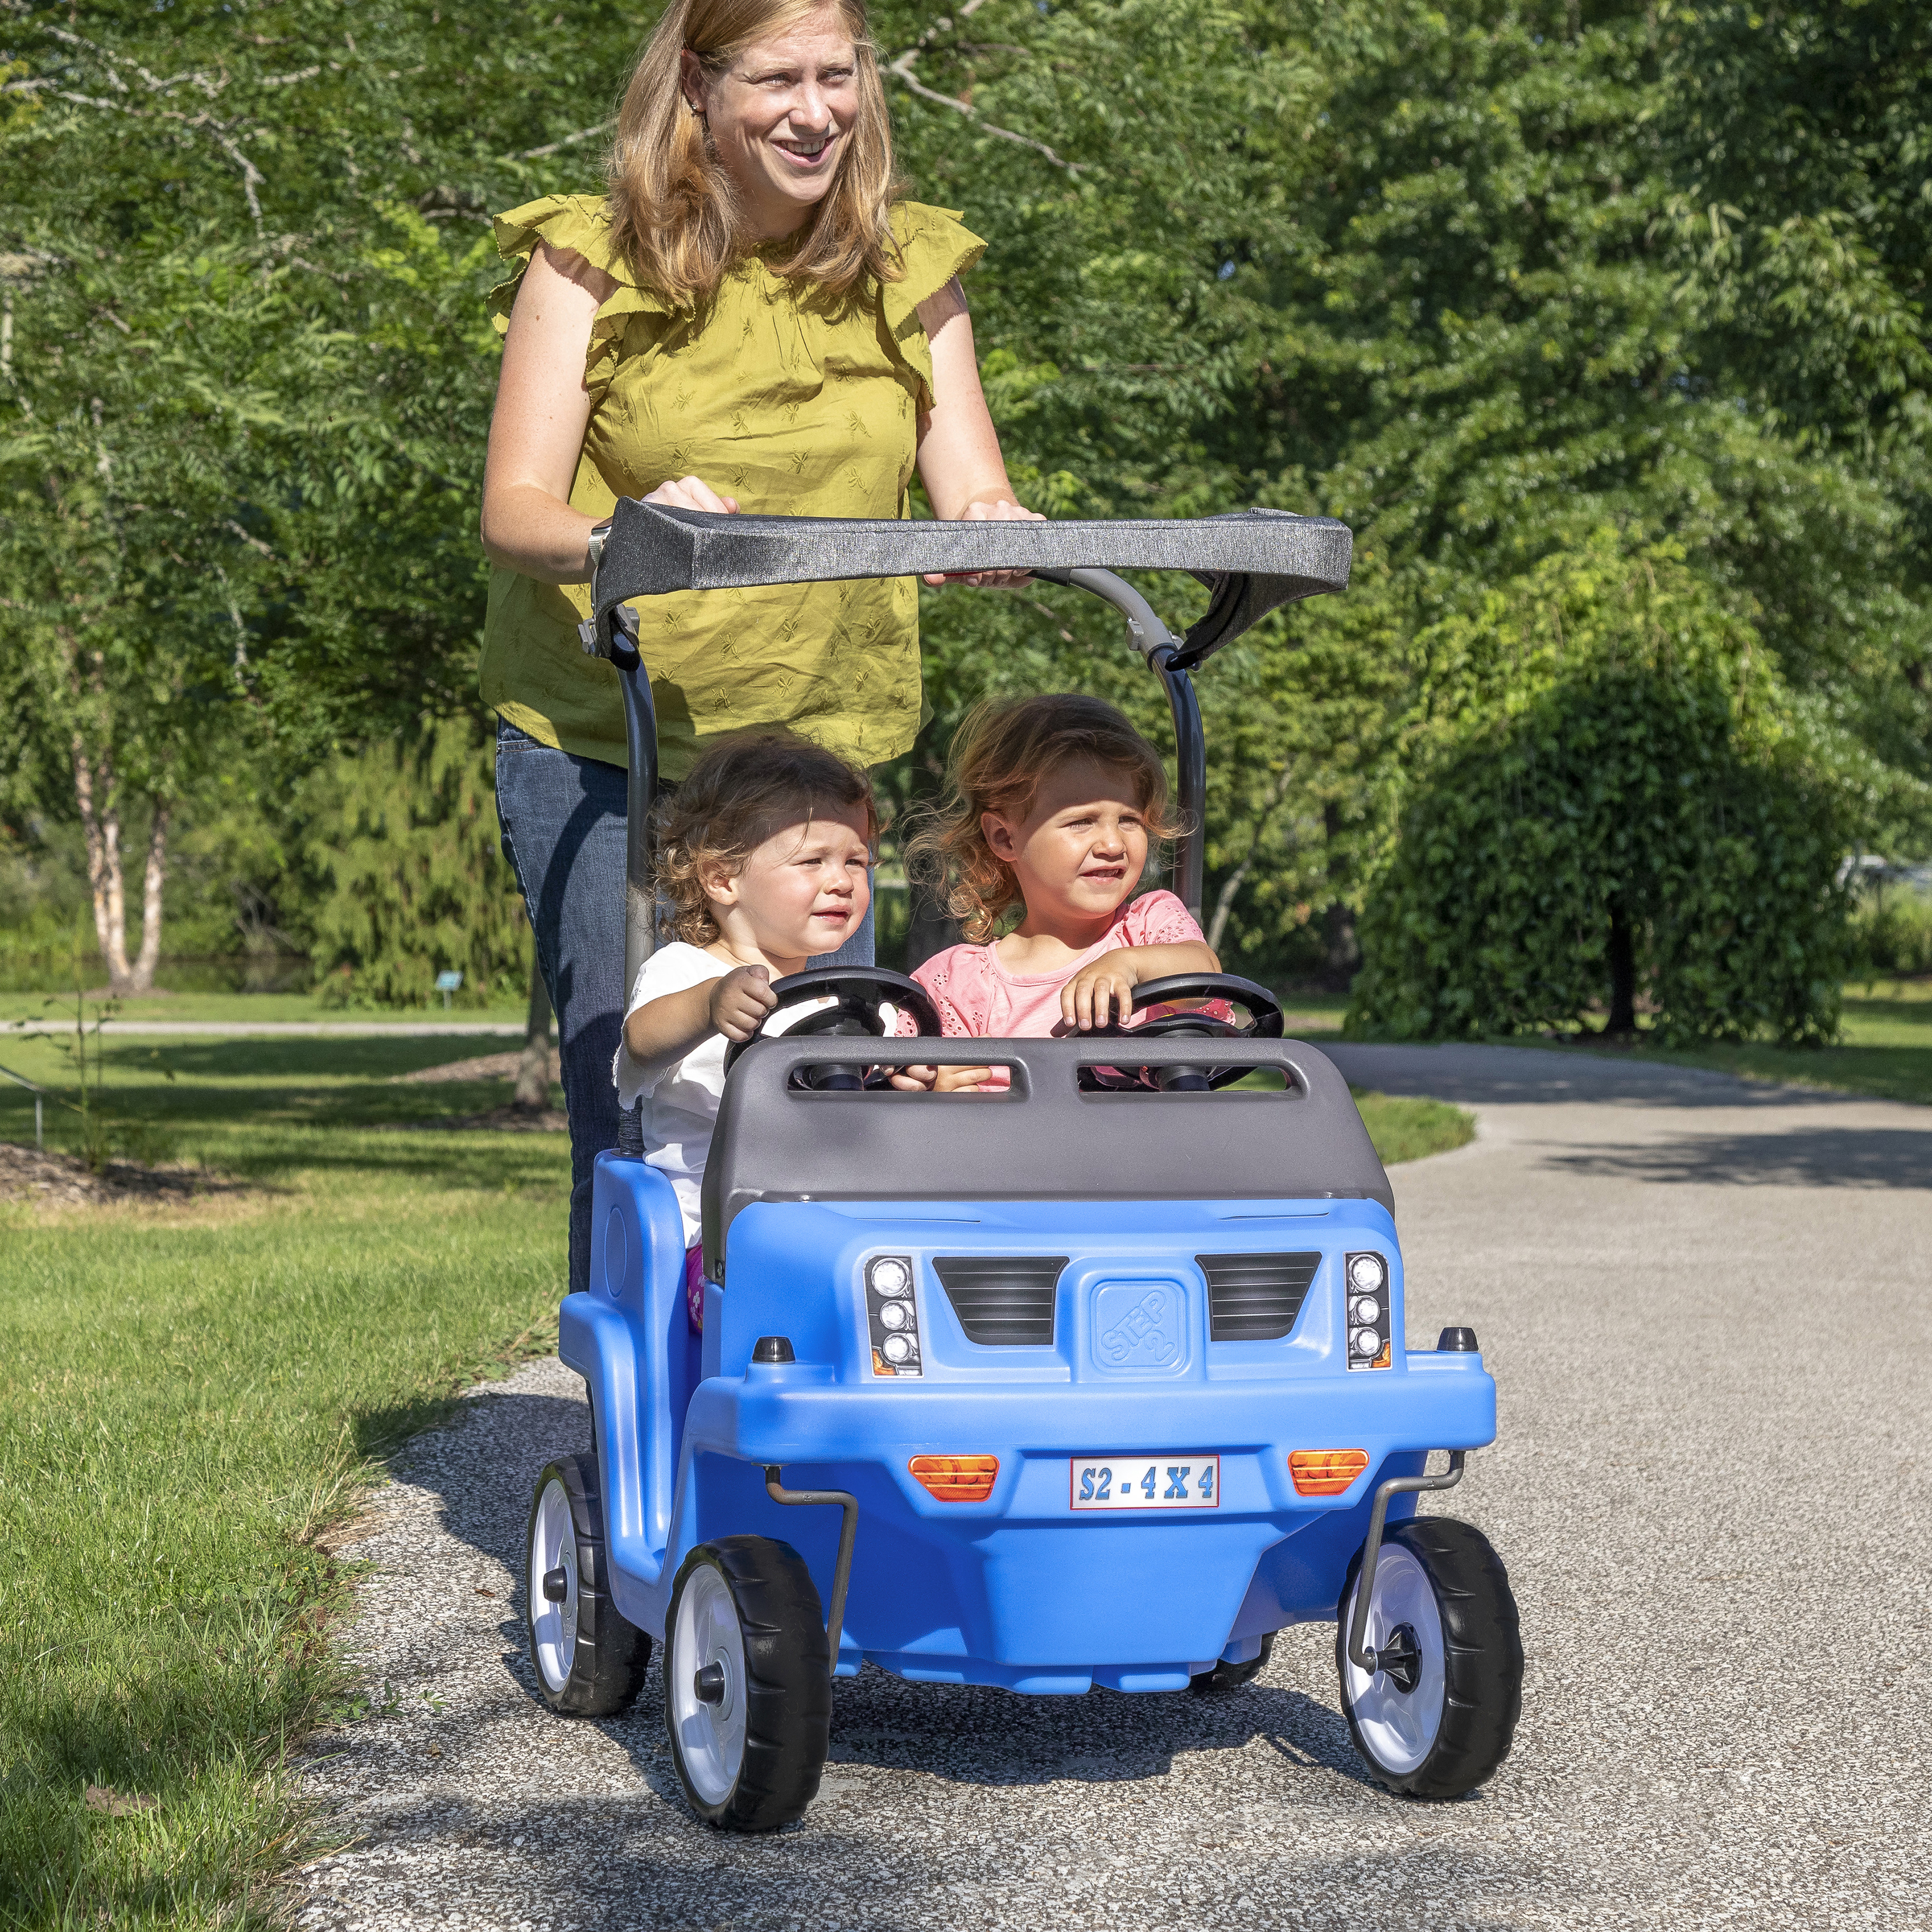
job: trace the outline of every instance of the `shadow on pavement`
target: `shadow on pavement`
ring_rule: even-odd
[[[1339,1714],[1302,1691],[1258,1682],[1230,1693],[1124,1694],[1097,1690],[1078,1698],[1035,1698],[980,1687],[908,1684],[873,1667],[836,1686],[831,1762],[914,1770],[966,1786],[1125,1783],[1166,1776],[1178,1754],[1237,1750],[1264,1738],[1284,1763],[1372,1786]],[[516,1583],[500,1628],[503,1669],[524,1696],[536,1702],[535,1677],[524,1649],[522,1537],[537,1474],[551,1457],[590,1448],[588,1408],[556,1394],[506,1393],[472,1397],[456,1426],[410,1443],[393,1464],[396,1478],[440,1496],[447,1532],[507,1566]],[[627,1753],[656,1788],[682,1809],[683,1801],[663,1748],[660,1660],[656,1658],[646,1685],[632,1714],[598,1726]]]
[[[1870,1104],[1869,1097],[1831,1090],[1744,1081],[1725,1073],[1682,1066],[1526,1047],[1462,1044],[1412,1046],[1316,1042],[1352,1085],[1395,1094],[1424,1096],[1463,1105],[1621,1103],[1698,1108],[1776,1108]]]
[[[1545,1155],[1548,1164],[1576,1174],[1659,1183],[1932,1190],[1932,1126],[1925,1130],[1820,1127],[1682,1139],[1642,1146],[1600,1146]]]

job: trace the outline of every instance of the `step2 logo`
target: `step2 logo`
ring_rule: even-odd
[[[1158,1370],[1173,1366],[1182,1358],[1185,1302],[1181,1291],[1170,1284],[1112,1283],[1101,1288],[1095,1297],[1095,1353],[1100,1366],[1112,1370]]]

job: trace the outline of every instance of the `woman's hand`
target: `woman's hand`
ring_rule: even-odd
[[[678,480],[665,482],[642,500],[661,506],[719,514],[737,514],[740,507],[736,500],[715,492],[705,482],[692,475]]]
[[[1042,514],[1009,500],[969,502],[956,520],[967,521],[997,520],[1002,521],[1045,520]],[[923,581],[934,587],[950,581],[960,581],[974,587],[1012,587],[1028,581],[1030,573],[1023,571],[947,574],[928,574]]]

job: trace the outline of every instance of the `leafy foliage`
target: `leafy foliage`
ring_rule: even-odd
[[[428,1005],[434,1000],[437,974],[454,968],[464,975],[457,1000],[465,1005],[485,1004],[493,991],[524,993],[530,946],[527,920],[499,844],[490,742],[479,742],[470,719],[458,717],[423,733],[378,742],[357,755],[339,758],[310,782],[309,860],[329,889],[314,913],[314,961],[325,1000],[334,1004]]]
[[[1623,977],[1627,1000],[1646,986],[1664,1037],[1742,1039],[1767,1030],[1786,1043],[1823,1041],[1834,1034],[1844,956],[1839,801],[1795,735],[1760,639],[1727,614],[1669,545],[1630,559],[1603,540],[1582,560],[1555,560],[1489,606],[1480,622],[1452,619],[1429,638],[1432,722],[1417,732],[1418,773],[1394,857],[1371,897],[1364,931],[1368,958],[1349,1023],[1355,1030],[1440,1039],[1576,1023]],[[1507,663],[1507,690],[1491,690]]]
[[[1358,533],[1351,593],[1282,614],[1206,668],[1200,682],[1213,747],[1207,898],[1227,952],[1262,974],[1353,970],[1355,918],[1396,858],[1414,787],[1449,753],[1433,652],[1540,596],[1539,572],[1612,548],[1632,560],[1667,542],[1718,622],[1748,626],[1774,679],[1754,698],[1832,794],[1843,832],[1902,854],[1932,842],[1932,656],[1926,434],[1924,14],[1901,0],[1660,7],[1625,0],[970,0],[946,13],[882,0],[873,15],[910,188],[965,214],[992,246],[970,286],[987,389],[1021,494],[1052,514],[1201,514],[1256,502],[1342,516]],[[466,712],[484,584],[472,524],[495,356],[479,301],[495,272],[487,212],[596,181],[601,121],[644,20],[598,0],[561,16],[517,0],[379,0],[352,23],[323,0],[60,8],[11,0],[0,18],[0,263],[15,326],[0,417],[10,603],[0,630],[0,682],[24,726],[7,762],[10,808],[59,814],[73,718],[103,706],[124,769],[171,789],[192,838],[216,774],[239,764],[281,774],[280,798],[341,752]],[[1162,707],[1105,616],[1076,595],[1044,587],[1004,596],[951,590],[924,600],[931,724],[889,788],[916,797],[964,705],[986,690],[1079,685],[1120,698],[1158,738]],[[284,932],[301,932],[301,867],[268,862],[304,836],[286,822],[268,841],[218,840]],[[1492,648],[1482,704],[1522,709],[1537,694]],[[1178,623],[1192,587],[1144,586]],[[1496,716],[1467,712],[1472,756]]]

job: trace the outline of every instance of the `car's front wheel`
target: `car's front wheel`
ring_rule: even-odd
[[[832,1698],[830,1656],[819,1595],[803,1561],[790,1545],[774,1539],[739,1534],[695,1547],[679,1569],[667,1622],[664,1664],[666,1720],[672,1755],[688,1798],[699,1816],[716,1826],[748,1832],[772,1831],[799,1818],[818,1791],[828,1745]]]
[[[1360,1552],[1352,1564],[1340,1598],[1336,1648],[1342,1702],[1354,1744],[1376,1776],[1394,1792],[1431,1799],[1460,1796],[1490,1777],[1507,1756],[1520,1711],[1523,1663],[1516,1608],[1503,1565],[1485,1537],[1473,1527],[1444,1517],[1418,1517],[1391,1527],[1380,1545],[1364,1643],[1376,1652],[1377,1670],[1364,1672],[1347,1654],[1361,1562]]]

